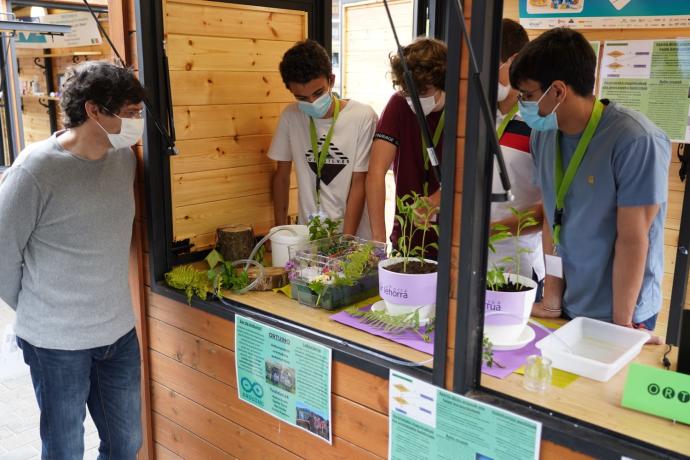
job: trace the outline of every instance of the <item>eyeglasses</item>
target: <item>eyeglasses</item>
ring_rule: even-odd
[[[131,110],[123,112],[121,115],[122,116],[118,115],[106,108],[105,109],[106,111],[112,115],[118,117],[118,118],[122,118],[141,119],[145,117],[145,109],[137,110]]]
[[[531,91],[523,92],[518,93],[518,102],[522,103],[525,102],[530,102],[534,94],[542,88],[536,88]],[[550,91],[553,86],[553,82],[541,95],[541,97],[537,100],[537,104],[539,104],[546,94]]]
[[[145,117],[145,109],[140,109],[142,110],[134,111],[127,111],[122,114],[122,118],[124,118],[141,119]]]
[[[535,92],[539,91],[542,88],[537,88],[533,90],[526,92],[519,92],[517,96],[517,100],[521,103],[531,99]]]

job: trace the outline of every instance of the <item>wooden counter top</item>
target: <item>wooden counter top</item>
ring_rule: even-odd
[[[340,311],[330,311],[319,308],[314,308],[299,304],[296,300],[291,299],[284,295],[272,292],[251,292],[242,295],[226,294],[226,298],[275,315],[305,326],[357,344],[362,345],[376,351],[384,353],[409,361],[419,363],[425,362],[422,366],[432,368],[432,356],[377,336],[362,331],[331,320],[330,316]]]
[[[482,374],[481,386],[528,402],[643,441],[685,455],[690,455],[690,426],[621,407],[623,389],[627,375],[627,366],[608,382],[604,383],[581,377],[564,389],[553,386],[543,394],[534,393],[522,388],[523,376],[514,373],[503,380]],[[227,298],[252,307],[366,347],[413,362],[429,361],[432,356],[330,320],[330,316],[336,312],[304,306],[282,294],[270,292],[251,292],[243,295],[228,294]],[[661,359],[667,346],[645,346],[635,362],[662,368]],[[674,364],[677,354],[677,348],[669,356]],[[432,361],[423,365],[432,368]]]
[[[552,385],[548,391],[542,394],[535,393],[522,388],[523,376],[514,373],[503,380],[482,373],[481,382],[482,386],[557,412],[579,419],[591,424],[632,437],[663,448],[690,456],[690,426],[625,408],[621,406],[623,390],[628,370],[627,366],[607,382],[599,382],[581,376],[564,390]],[[659,345],[645,346],[634,362],[662,368],[661,360],[667,347]],[[677,348],[669,356],[672,363],[676,362]]]

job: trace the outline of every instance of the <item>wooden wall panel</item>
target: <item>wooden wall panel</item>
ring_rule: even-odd
[[[365,0],[343,4],[342,31],[342,91],[344,96],[372,106],[379,115],[395,89],[391,85],[389,55],[395,49],[395,42],[389,26],[385,10],[381,1]],[[413,38],[413,18],[414,2],[410,0],[396,0],[390,2],[391,14],[396,25],[398,35],[402,45],[408,44]]]
[[[295,42],[304,39],[306,35],[307,20],[306,15],[299,12],[261,7],[254,7],[226,4],[201,0],[167,0],[165,14],[166,33],[199,36],[241,38]]]
[[[218,71],[244,71],[275,72],[284,53],[292,45],[292,41],[264,40],[259,40],[252,38],[234,38],[169,34],[167,38],[169,49],[169,67],[171,71],[188,71],[195,70]]]
[[[148,298],[148,331],[151,350],[154,410],[192,433],[228,452],[210,432],[218,426],[226,426],[243,433],[246,429],[272,441],[302,458],[318,458],[326,446],[312,436],[269,417],[237,400],[234,367],[234,324],[218,317],[151,293]],[[334,363],[333,378],[333,430],[337,438],[332,453],[326,453],[324,458],[377,458],[386,456],[387,444],[387,381],[341,363]],[[156,441],[179,455],[178,451],[156,437]],[[202,418],[206,421],[200,422],[192,420]],[[184,406],[184,413],[178,408]],[[307,442],[308,446],[298,447]]]
[[[173,113],[181,155],[171,158],[171,172],[174,240],[190,238],[197,251],[213,245],[216,227],[239,223],[252,225],[256,234],[266,233],[272,226],[271,177],[275,166],[266,156],[271,137],[276,128],[282,109],[295,100],[283,83],[277,68],[283,53],[296,41],[306,38],[306,14],[302,12],[196,0],[169,0],[165,4],[166,51],[169,57]],[[289,213],[296,214],[296,183],[293,179]],[[246,198],[256,209],[236,206]]]

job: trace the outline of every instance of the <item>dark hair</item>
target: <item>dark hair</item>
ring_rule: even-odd
[[[87,119],[85,105],[86,101],[91,101],[111,113],[115,114],[119,112],[122,107],[128,104],[139,104],[144,98],[144,90],[131,69],[124,68],[105,61],[89,61],[68,69],[61,97],[61,107],[64,114],[63,119],[65,128],[72,128],[82,125]]]
[[[413,79],[417,91],[421,93],[425,91],[427,86],[432,86],[444,90],[445,84],[447,52],[447,48],[446,44],[439,40],[423,37],[419,37],[410,44],[402,48],[405,57]],[[398,88],[407,93],[408,89],[403,77],[403,68],[398,53],[389,55],[393,79],[393,87]]]
[[[319,43],[310,39],[308,39],[297,43],[284,54],[279,66],[281,76],[286,87],[291,83],[305,84],[317,78],[322,77],[330,78],[332,74],[332,66],[330,58],[326,49]]]
[[[582,34],[574,30],[565,28],[556,28],[547,31],[526,45],[513,61],[510,68],[510,78],[511,86],[518,88],[520,84],[529,79],[538,82],[543,92],[556,80],[560,80],[571,86],[578,95],[585,97],[591,95],[594,90],[596,59],[592,46]]]
[[[507,18],[502,19],[501,52],[501,62],[506,62],[512,56],[522,50],[522,49],[529,41],[527,33],[523,27],[517,22]]]

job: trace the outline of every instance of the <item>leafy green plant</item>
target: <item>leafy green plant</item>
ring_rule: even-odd
[[[214,292],[212,284],[204,271],[200,271],[189,265],[182,265],[174,268],[169,272],[165,274],[165,280],[168,285],[176,289],[184,290],[189,304],[191,305],[191,300],[194,294],[205,301],[207,294]]]
[[[488,337],[484,336],[482,344],[482,361],[489,367],[493,367],[494,360],[493,353],[493,345]]]
[[[507,284],[507,280],[505,272],[505,265],[512,263],[513,258],[509,256],[503,258],[497,262],[493,263],[487,271],[487,285],[488,289],[495,291],[499,290]],[[502,224],[494,224],[491,228],[488,245],[489,250],[494,253],[496,252],[495,244],[512,236],[512,233],[510,232],[508,227]]]
[[[319,306],[322,295],[325,293],[329,285],[324,282],[324,281],[320,279],[316,279],[308,283],[308,286],[311,291],[317,295],[317,298],[314,306],[317,307]]]
[[[374,247],[372,243],[367,243],[359,249],[349,254],[341,264],[342,271],[338,275],[334,277],[334,284],[337,286],[352,286],[368,272],[372,268],[371,261],[371,257]],[[375,260],[374,267],[379,262]]]
[[[516,217],[518,221],[516,234],[514,240],[515,255],[514,260],[514,266],[516,275],[520,273],[520,255],[533,252],[530,248],[520,246],[519,239],[525,229],[538,225],[538,221],[533,217],[534,213],[530,210],[523,211],[519,211],[511,206],[510,211]],[[517,289],[520,290],[522,286],[518,277],[516,282],[517,286]]]
[[[510,273],[520,274],[521,259],[519,255],[532,252],[530,248],[520,246],[520,237],[523,233],[525,229],[538,225],[538,221],[533,216],[534,214],[532,210],[519,211],[511,206],[510,211],[517,219],[517,230],[514,236],[508,227],[502,224],[496,224],[492,225],[489,238],[488,245],[489,250],[494,253],[496,252],[495,244],[508,238],[513,238],[514,244],[514,256],[507,256],[494,263],[487,271],[487,288],[493,291],[499,290],[508,284],[506,275],[507,267],[511,267]],[[516,277],[516,289],[519,290],[523,287],[519,277]]]
[[[419,309],[414,310],[414,312],[397,315],[389,315],[385,310],[379,311],[370,310],[364,311],[353,305],[345,310],[349,315],[360,318],[360,321],[373,327],[383,329],[384,333],[399,334],[409,330],[418,334],[427,344],[431,339],[430,335],[434,328],[434,318],[430,318],[425,329],[425,332],[421,332]]]
[[[249,285],[250,281],[248,271],[244,269],[238,269],[230,262],[224,260],[222,255],[217,250],[212,250],[205,259],[209,267],[207,272],[207,276],[213,287],[216,296],[221,297],[223,287],[234,291],[238,291]]]
[[[332,237],[341,233],[340,228],[342,223],[342,219],[331,219],[327,217],[323,217],[317,214],[312,217],[308,223],[309,239],[311,241]]]
[[[411,258],[415,258],[419,260],[421,264],[425,264],[425,253],[432,248],[438,249],[438,243],[427,243],[426,237],[429,232],[434,232],[437,236],[439,231],[438,225],[430,223],[435,211],[425,200],[426,197],[413,191],[411,194],[407,194],[401,197],[396,197],[396,201],[397,213],[395,217],[401,228],[401,234],[398,240],[398,248],[395,254],[403,259],[403,272],[407,272],[407,267]],[[414,245],[415,236],[419,233],[417,232],[422,232],[422,238],[421,245]]]

